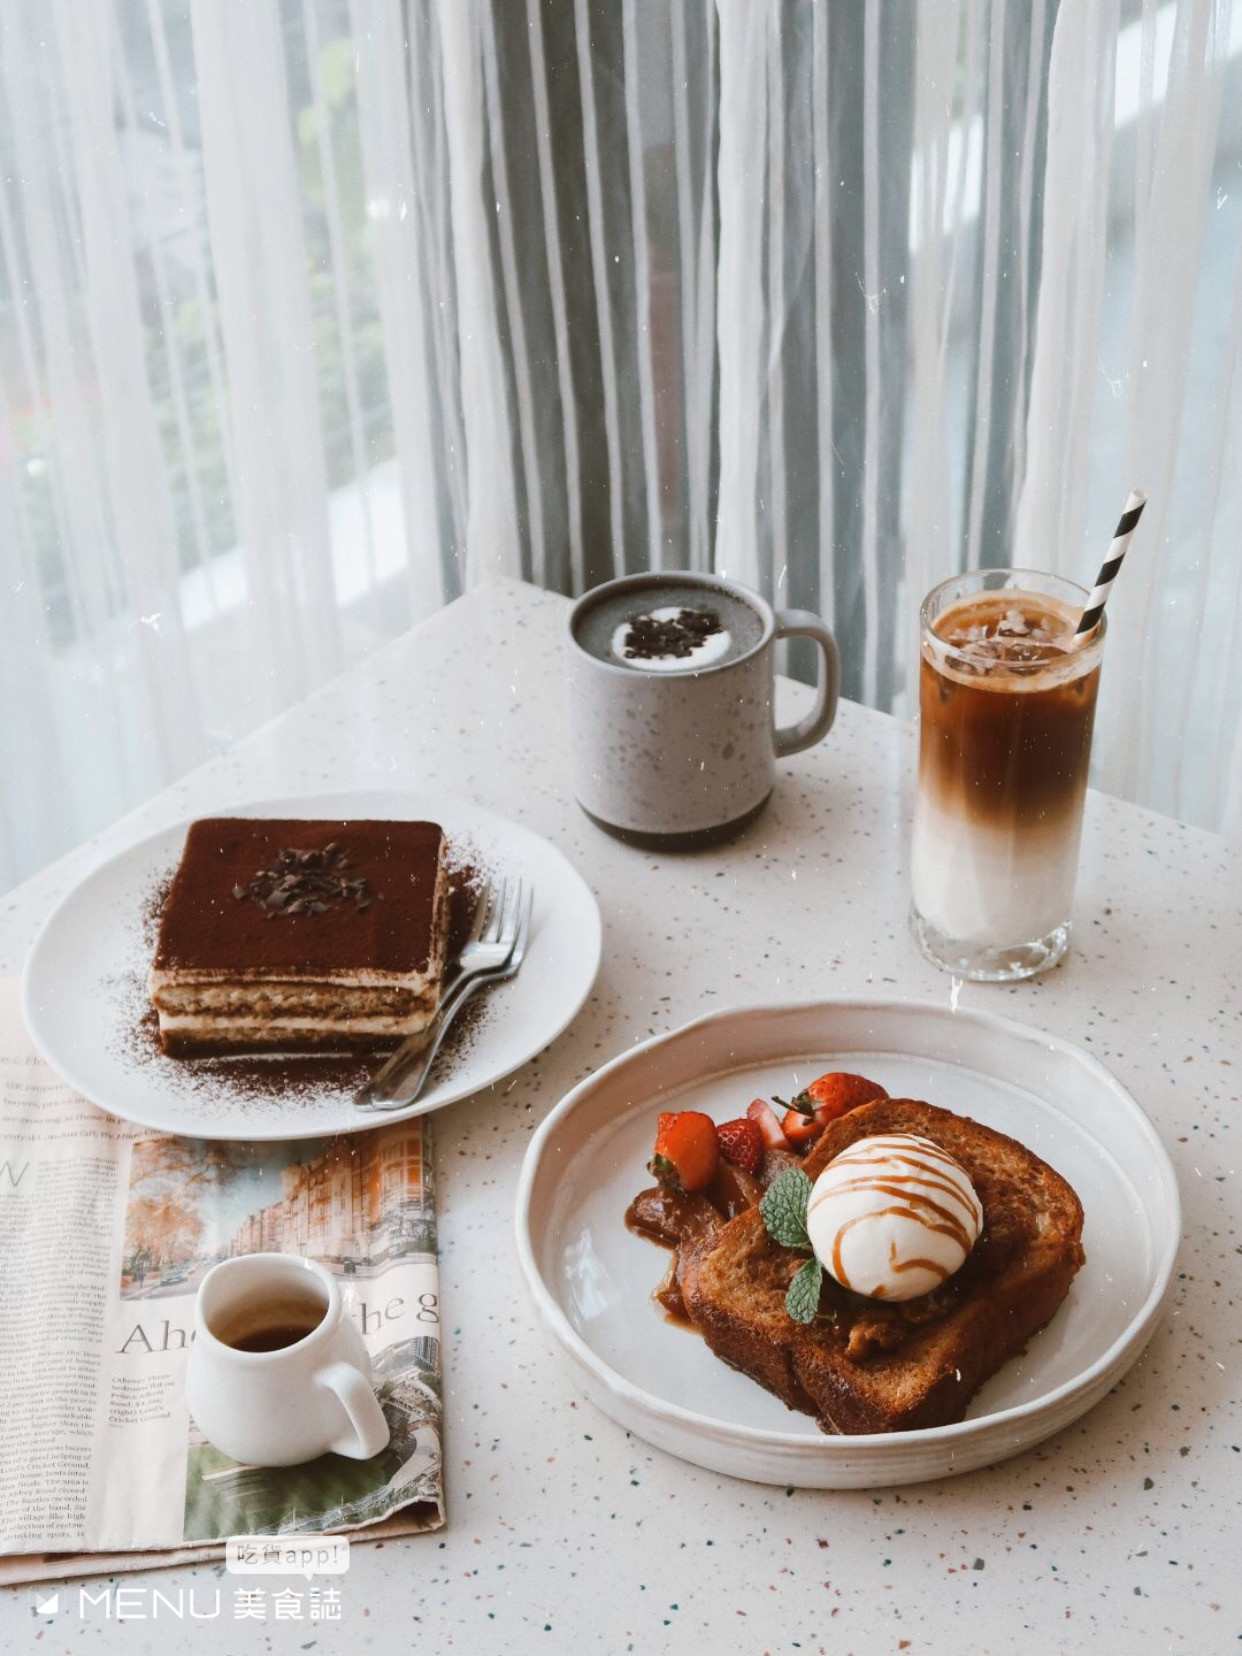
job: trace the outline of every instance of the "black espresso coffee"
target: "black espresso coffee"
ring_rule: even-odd
[[[660,673],[694,671],[734,661],[757,647],[763,636],[763,621],[756,611],[725,589],[668,582],[633,588],[622,593],[607,593],[578,618],[574,635],[579,646],[599,660],[639,671]]]
[[[236,1350],[248,1352],[272,1352],[285,1349],[308,1337],[322,1322],[327,1309],[322,1301],[308,1297],[255,1300],[233,1307],[212,1330],[223,1343]]]

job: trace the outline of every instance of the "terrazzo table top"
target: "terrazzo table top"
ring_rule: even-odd
[[[509,1083],[434,1115],[445,1336],[447,1529],[438,1534],[354,1550],[338,1623],[107,1621],[70,1612],[38,1619],[28,1589],[0,1594],[0,1649],[178,1654],[182,1651],[444,1652],[745,1651],[971,1653],[1238,1649],[1242,1626],[1238,1549],[1242,1454],[1239,1358],[1242,1240],[1238,1232],[1237,1121],[1242,1103],[1242,852],[1225,841],[1098,795],[1089,801],[1074,950],[1048,978],[1010,987],[956,985],[920,958],[904,925],[914,736],[902,722],[846,703],[826,743],[784,764],[767,814],[727,850],[665,858],[625,848],[594,830],[568,795],[560,646],[566,601],[509,582],[473,592],[0,902],[0,967],[14,974],[50,905],[92,864],[160,824],[273,794],[428,783],[460,791],[548,836],[573,860],[599,896],[605,956],[594,994],[572,1028]],[[639,1040],[729,1004],[862,992],[994,1009],[1083,1043],[1115,1071],[1153,1118],[1178,1170],[1186,1229],[1168,1316],[1134,1371],[1091,1415],[1041,1447],[991,1470],[895,1492],[803,1493],[738,1483],[685,1465],[629,1437],[578,1397],[535,1325],[513,1255],[511,1214],[519,1167],[532,1131],[558,1098],[600,1063]],[[125,1578],[128,1583],[215,1587],[216,1572],[208,1568]],[[782,684],[782,714],[807,693]]]

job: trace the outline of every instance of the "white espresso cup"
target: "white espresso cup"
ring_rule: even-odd
[[[209,1442],[233,1459],[251,1465],[282,1466],[298,1464],[331,1452],[354,1459],[369,1459],[388,1445],[389,1428],[371,1385],[371,1363],[361,1336],[346,1314],[335,1278],[325,1267],[295,1255],[268,1253],[241,1256],[218,1263],[203,1279],[196,1299],[194,1335],[187,1371],[187,1398],[192,1418]],[[284,1337],[289,1343],[269,1344]]]

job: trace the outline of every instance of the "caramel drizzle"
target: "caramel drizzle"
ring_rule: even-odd
[[[842,1259],[842,1250],[845,1237],[854,1226],[890,1214],[912,1221],[931,1233],[945,1235],[958,1243],[964,1254],[969,1252],[971,1244],[969,1236],[961,1222],[933,1203],[925,1203],[935,1211],[945,1215],[946,1223],[931,1223],[917,1208],[900,1203],[902,1192],[887,1188],[885,1192],[899,1197],[898,1205],[873,1210],[854,1216],[839,1227],[833,1245],[833,1274],[843,1287],[851,1290],[853,1285],[845,1271]],[[928,1262],[931,1269],[937,1273],[943,1282],[951,1273],[950,1269],[935,1262]],[[899,1262],[894,1267],[898,1270],[913,1269],[913,1262],[903,1264]],[[872,1297],[882,1297],[882,1293],[872,1290]],[[891,1253],[895,1257],[895,1242],[891,1247]],[[914,1196],[915,1201],[925,1200]]]
[[[966,1176],[963,1169],[952,1157],[930,1142],[911,1135],[894,1135],[889,1137],[879,1136],[857,1141],[832,1160],[831,1166],[870,1166],[896,1162],[931,1180],[944,1168],[964,1180]],[[966,1194],[954,1180],[952,1189],[969,1209],[972,1205],[973,1191]]]
[[[974,1241],[962,1218],[913,1186],[920,1185],[952,1199],[978,1222],[982,1217],[981,1208],[957,1185],[937,1176],[941,1169],[927,1164],[933,1159],[960,1173],[959,1165],[937,1147],[918,1141],[915,1149],[907,1149],[909,1139],[865,1139],[841,1154],[831,1165],[873,1166],[896,1162],[913,1170],[913,1175],[865,1174],[843,1181],[822,1194],[819,1201],[843,1191],[874,1190],[894,1198],[896,1205],[871,1210],[848,1219],[838,1230],[833,1245],[833,1276],[848,1290],[853,1286],[843,1265],[842,1252],[845,1236],[854,1226],[878,1217],[892,1215],[907,1219],[931,1233],[947,1236],[960,1247],[964,1256],[969,1253]],[[943,1282],[953,1273],[951,1268],[928,1258],[898,1259],[894,1241],[890,1245],[890,1265],[895,1274],[923,1267]],[[872,1291],[871,1297],[884,1298],[882,1285]]]
[[[880,1160],[895,1160],[923,1171],[933,1170],[929,1164],[939,1164],[957,1173],[963,1172],[960,1166],[949,1154],[930,1142],[911,1135],[872,1136],[858,1140],[835,1157],[831,1165],[851,1164],[868,1165]]]
[[[947,1197],[959,1206],[969,1218],[975,1218],[975,1209],[963,1191],[955,1185],[929,1176],[890,1174],[862,1174],[856,1177],[835,1182],[819,1200],[845,1192],[876,1189],[883,1194],[926,1204],[947,1221],[960,1224],[965,1234],[965,1222],[935,1202],[932,1195],[924,1195],[923,1190]],[[809,1211],[820,1203],[816,1202]]]

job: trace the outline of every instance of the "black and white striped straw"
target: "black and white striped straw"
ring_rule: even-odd
[[[1114,534],[1107,558],[1100,569],[1093,589],[1076,627],[1074,643],[1081,645],[1094,630],[1103,612],[1107,598],[1121,566],[1146,503],[1146,495],[1135,488],[1130,493]]]

